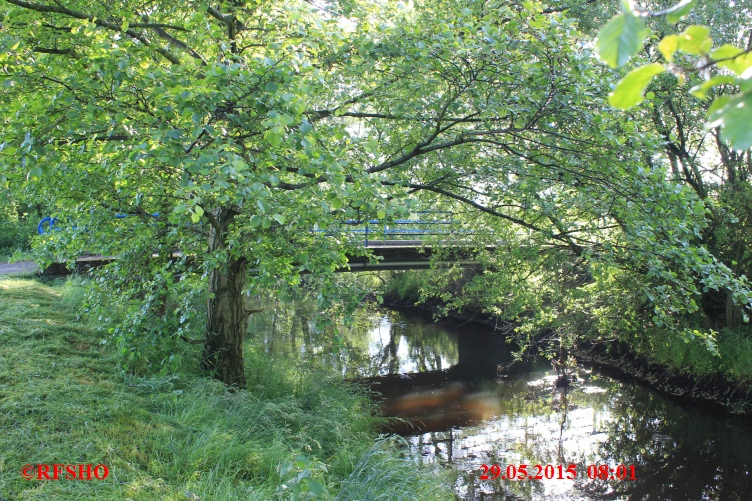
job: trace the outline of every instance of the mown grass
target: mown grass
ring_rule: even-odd
[[[47,286],[29,279],[0,278],[0,500],[112,500],[251,500],[324,499],[351,500],[452,499],[451,491],[442,482],[444,473],[420,467],[390,440],[376,438],[376,424],[368,398],[358,389],[327,373],[314,373],[248,352],[249,391],[230,392],[222,385],[189,372],[159,377],[132,377],[119,370],[115,358],[100,345],[94,328],[77,318],[74,307],[80,295],[72,285]],[[24,480],[18,470],[27,463],[105,464],[111,473],[105,481],[48,480]]]

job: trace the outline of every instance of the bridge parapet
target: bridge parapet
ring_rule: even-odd
[[[390,270],[427,269],[432,266],[432,259],[441,247],[457,247],[453,255],[441,261],[461,266],[476,266],[480,265],[471,249],[475,244],[464,237],[475,234],[475,231],[464,229],[461,223],[451,218],[452,213],[444,212],[421,212],[416,215],[449,215],[440,219],[405,219],[385,221],[381,220],[343,220],[339,227],[313,231],[334,237],[343,235],[350,239],[350,243],[362,247],[372,249],[373,257],[364,256],[357,252],[348,256],[348,265],[335,271],[346,272]],[[37,226],[39,235],[62,230],[54,217],[44,217]],[[86,258],[79,258],[78,262],[88,268],[103,265],[113,261],[114,257],[93,256]],[[118,214],[113,216],[121,220],[129,215]],[[485,245],[488,250],[496,245]],[[251,268],[250,273],[259,272]],[[160,214],[151,214],[156,218]]]
[[[435,211],[418,212],[417,216],[430,215],[449,215],[449,218],[435,219],[364,220],[344,220],[336,230],[314,230],[329,235],[343,234],[352,237],[351,241],[361,241],[363,247],[384,246],[391,243],[396,246],[408,245],[419,246],[422,242],[432,240],[425,237],[441,235],[446,236],[458,236],[474,234],[474,231],[462,229],[461,223],[451,218],[454,213]]]

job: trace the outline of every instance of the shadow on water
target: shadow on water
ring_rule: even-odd
[[[649,390],[580,369],[576,382],[567,389],[555,388],[556,377],[545,363],[528,361],[515,364],[510,347],[502,337],[479,325],[435,324],[425,317],[394,312],[360,311],[351,327],[335,330],[316,328],[310,320],[316,313],[309,305],[277,302],[277,306],[254,318],[255,347],[275,357],[297,357],[312,365],[327,365],[340,371],[345,377],[360,380],[382,394],[382,413],[393,418],[391,430],[404,436],[412,448],[425,462],[438,462],[456,470],[455,490],[462,500],[655,500],[678,501],[715,500],[752,501],[752,427],[749,422],[669,402]],[[528,475],[541,474],[541,480],[509,480],[509,474],[520,475],[519,465],[527,465]],[[482,465],[500,465],[497,479],[482,480]],[[591,478],[594,466],[606,466],[606,478]],[[560,478],[570,465],[574,465],[575,479]],[[611,478],[626,471],[634,473],[634,480]]]

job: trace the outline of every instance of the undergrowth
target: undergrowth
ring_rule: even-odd
[[[688,342],[669,332],[655,329],[648,332],[641,331],[634,321],[626,316],[625,309],[623,322],[627,333],[621,340],[629,345],[631,350],[643,356],[650,361],[674,371],[698,380],[722,379],[740,387],[749,387],[752,383],[752,330],[746,325],[734,330],[730,329],[722,329],[715,338],[716,353],[709,350],[706,343],[696,341]],[[393,272],[387,282],[385,295],[389,301],[412,304],[419,302],[423,283],[420,274]],[[601,331],[607,332],[621,326],[615,323],[616,311],[623,307],[617,302],[613,302],[610,292],[604,291],[603,303],[609,305],[600,312]],[[533,326],[539,332],[546,332],[545,325]],[[577,333],[582,334],[587,329],[584,325]],[[536,342],[540,343],[543,338],[539,335]]]
[[[717,354],[712,353],[702,343],[684,342],[667,334],[647,336],[640,341],[633,344],[635,349],[650,360],[696,378],[714,377],[719,376],[731,382],[741,385],[747,385],[752,384],[752,339],[748,326],[737,330],[721,329],[716,338],[716,346]]]
[[[50,286],[29,280],[0,279],[0,494],[0,500],[196,500],[273,500],[322,499],[351,500],[452,499],[451,490],[442,483],[445,473],[418,465],[394,439],[376,437],[377,418],[371,416],[371,404],[364,392],[325,372],[312,373],[282,361],[273,361],[249,349],[247,364],[249,390],[230,392],[224,385],[188,372],[159,376],[133,376],[122,371],[108,345],[101,345],[95,327],[77,318],[74,307],[82,300],[81,291],[71,284]],[[111,474],[103,481],[49,480],[23,480],[19,470],[24,464],[106,464]]]
[[[30,251],[31,247],[31,240],[37,232],[37,219],[32,219],[31,216],[19,219],[17,214],[9,214],[6,207],[0,207],[0,263],[5,262],[15,262],[29,259],[31,255]]]
[[[385,296],[388,301],[397,303],[414,304],[420,301],[421,297],[420,289],[422,285],[419,274],[415,273],[393,272],[390,275],[386,285]]]

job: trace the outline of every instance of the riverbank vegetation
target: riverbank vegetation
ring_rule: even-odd
[[[274,361],[250,348],[247,353],[251,376],[247,391],[233,392],[224,385],[201,376],[195,369],[199,351],[189,346],[183,351],[184,364],[169,373],[144,373],[138,376],[120,369],[118,352],[103,344],[94,324],[76,314],[86,294],[71,282],[51,285],[32,280],[3,278],[0,283],[0,429],[5,430],[0,438],[0,498],[11,500],[131,499],[136,500],[235,499],[240,500],[361,499],[452,499],[452,494],[441,483],[444,474],[421,466],[403,455],[396,441],[376,437],[379,420],[372,415],[373,405],[361,389],[344,383],[339,375]],[[17,470],[26,463],[86,463],[106,465],[111,473],[105,481],[26,481]]]
[[[714,337],[712,351],[706,344],[677,339],[675,333],[654,326],[637,328],[632,323],[622,329],[616,328],[618,319],[623,322],[628,318],[624,302],[612,306],[623,310],[609,315],[606,308],[594,312],[606,318],[595,318],[576,311],[563,310],[560,303],[540,303],[537,310],[529,308],[530,302],[522,303],[526,307],[510,314],[511,301],[490,302],[484,279],[477,277],[478,270],[466,269],[453,271],[394,272],[384,277],[383,300],[392,307],[414,309],[430,312],[436,316],[471,320],[502,327],[502,332],[521,354],[527,351],[554,361],[565,360],[571,368],[584,361],[595,362],[607,368],[620,368],[623,375],[635,377],[663,392],[721,405],[736,413],[752,412],[752,401],[749,397],[752,386],[752,340],[746,327],[720,329]],[[672,378],[672,387],[660,385],[661,378]],[[637,307],[632,313],[635,319],[640,319]],[[643,321],[649,322],[649,316],[642,314]],[[514,330],[507,321],[517,326]]]
[[[5,13],[1,61],[5,77],[1,95],[0,182],[18,199],[47,204],[62,229],[37,242],[42,263],[72,259],[84,252],[121,257],[105,277],[112,292],[133,301],[120,333],[147,347],[165,337],[142,327],[143,317],[171,315],[170,297],[180,297],[187,282],[204,286],[209,307],[201,322],[204,344],[199,367],[229,385],[246,385],[242,347],[248,320],[244,296],[282,282],[297,284],[305,272],[329,277],[353,255],[375,254],[347,235],[348,221],[405,219],[428,209],[450,212],[462,229],[452,237],[464,246],[476,245],[487,272],[464,287],[487,293],[486,305],[504,305],[506,318],[531,319],[522,332],[534,333],[547,323],[565,346],[575,344],[584,324],[602,323],[594,330],[666,332],[670,342],[696,340],[713,350],[720,327],[740,328],[747,318],[752,296],[746,276],[750,156],[743,131],[749,49],[744,49],[749,7],[720,1],[663,16],[636,10],[630,2],[602,10],[603,19],[594,20],[589,2],[559,3],[459,1],[409,3],[333,2],[325,8],[304,2],[161,3],[157,12],[141,12],[140,3],[124,2],[108,8],[78,0],[66,7],[4,0],[14,6]],[[609,95],[627,71],[613,66],[653,61],[658,55],[675,63],[645,87],[636,84],[625,101],[638,101],[646,89],[646,104],[625,114],[611,109]],[[679,33],[662,45],[643,43],[645,17],[656,33]],[[331,285],[322,289],[323,304],[340,293]],[[174,331],[190,313],[188,306],[175,315]],[[619,8],[626,10],[599,32],[598,28]],[[702,95],[720,97],[713,111]],[[714,60],[699,71],[692,65],[708,57]],[[699,87],[690,94],[675,80]],[[708,111],[715,129],[703,127]],[[615,93],[625,105],[623,86]]]

